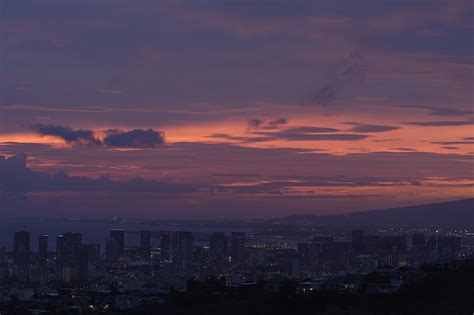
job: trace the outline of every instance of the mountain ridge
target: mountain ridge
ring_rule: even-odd
[[[474,226],[474,198],[464,199],[444,202],[423,204],[419,205],[393,208],[346,213],[342,214],[326,215],[297,214],[284,217],[276,220],[293,222],[302,221],[311,221],[314,223],[323,224],[346,225],[411,225],[439,225],[462,226]]]

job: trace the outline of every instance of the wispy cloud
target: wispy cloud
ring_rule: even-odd
[[[340,130],[339,129],[323,127],[305,126],[299,126],[301,127],[297,127],[289,128],[284,130],[285,132],[294,133],[326,133],[337,132]]]
[[[383,132],[391,131],[400,129],[400,127],[387,125],[381,125],[367,124],[352,122],[348,122],[345,124],[356,126],[351,129],[351,131],[358,132],[372,133]]]
[[[316,90],[311,97],[310,101],[322,106],[328,106],[341,94],[344,89],[353,84],[360,83],[364,81],[366,75],[366,71],[362,56],[358,52],[353,52],[345,62],[343,62],[342,68],[343,69],[336,73],[335,78],[322,86]]]
[[[255,134],[264,136],[275,139],[280,139],[290,141],[356,141],[365,139],[370,136],[358,134],[318,134],[312,133],[290,132],[282,131],[280,132],[252,132]]]
[[[248,120],[247,125],[248,125],[248,129],[264,129],[268,130],[277,129],[289,123],[288,119],[283,117],[279,117],[267,120],[269,119],[252,119]]]
[[[404,124],[411,125],[412,125],[424,127],[435,127],[456,126],[460,126],[473,125],[474,121],[473,120],[455,121],[451,121],[448,120],[444,121],[429,121],[411,122],[407,122]]]

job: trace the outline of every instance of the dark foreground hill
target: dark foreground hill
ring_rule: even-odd
[[[462,226],[474,226],[474,198],[469,199],[459,200],[447,202],[427,204],[398,208],[368,211],[334,215],[293,215],[278,220],[299,222],[312,222],[320,224],[349,225],[439,225]]]

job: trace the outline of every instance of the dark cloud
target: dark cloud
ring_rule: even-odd
[[[423,183],[419,181],[415,180],[408,180],[409,183],[414,186],[423,186]]]
[[[288,119],[283,117],[278,117],[280,118],[276,118],[266,121],[268,120],[262,119],[252,119],[248,120],[248,129],[261,129],[270,130],[277,129],[284,125],[288,124]]]
[[[439,183],[428,187],[454,187],[452,181],[471,180],[469,171],[473,165],[472,156],[458,154],[455,150],[439,154],[423,152],[396,152],[350,153],[343,155],[315,153],[313,149],[267,148],[252,148],[223,143],[181,143],[169,143],[171,150],[156,150],[152,153],[142,150],[108,150],[99,146],[86,150],[76,146],[58,149],[39,146],[35,149],[29,145],[19,144],[20,149],[31,152],[32,159],[27,162],[32,169],[25,168],[26,159],[18,159],[16,163],[9,164],[3,163],[6,158],[0,158],[0,182],[4,191],[6,186],[16,196],[27,193],[28,201],[19,200],[11,201],[1,200],[0,209],[14,209],[18,215],[44,215],[99,216],[124,214],[149,217],[165,215],[172,217],[186,218],[206,215],[231,217],[248,209],[239,196],[231,193],[210,195],[208,191],[217,191],[221,188],[232,189],[231,183],[251,182],[262,183],[267,181],[278,182],[288,182],[288,186],[294,186],[296,182],[304,181],[310,186],[324,186],[333,182],[338,184],[356,182],[362,185],[366,181],[368,186],[391,183],[395,186],[401,185],[409,179],[420,181],[428,185],[430,180],[427,176],[442,178]],[[255,193],[251,202],[262,217],[274,214],[274,208],[264,203],[261,195]],[[110,174],[115,177],[140,175],[144,177],[157,176],[158,181],[142,180],[110,180],[103,176],[101,181],[96,176]],[[288,190],[277,188],[263,196],[275,196],[275,205],[284,203]],[[230,172],[234,173],[251,174],[262,174],[257,178],[251,175],[247,178],[224,177],[216,178],[210,174]],[[58,204],[65,191],[76,192],[70,202]],[[6,155],[14,154],[17,145],[9,144],[0,148]],[[297,204],[298,208],[316,212],[313,204]],[[88,177],[72,176],[57,170],[66,169],[77,174],[84,174]],[[189,197],[199,202],[199,207],[194,207],[189,211]],[[189,176],[190,169],[198,171],[199,176]],[[206,203],[217,199],[222,200],[220,205]],[[168,176],[162,170],[168,170],[178,175]],[[373,204],[373,199],[360,206],[366,207]],[[388,198],[395,195],[388,190],[384,190]],[[443,194],[444,188],[429,193]],[[343,189],[333,192],[338,195],[348,191]],[[353,210],[354,203],[350,202],[346,209]],[[116,170],[120,167],[127,167],[125,172]],[[360,195],[361,191],[354,190],[354,195]],[[376,166],[367,170],[366,165]],[[282,211],[288,212],[287,207],[282,207]],[[198,168],[192,163],[199,162]],[[105,205],[104,196],[109,200]],[[15,172],[12,165],[17,165]]]
[[[447,184],[441,183],[434,184],[424,182],[429,180],[429,178],[421,178],[417,179],[409,178],[370,178],[372,177],[351,178],[337,177],[317,178],[310,180],[305,180],[303,176],[292,180],[269,180],[263,183],[259,183],[235,186],[236,185],[220,185],[216,188],[218,192],[246,193],[268,194],[283,194],[288,195],[296,192],[291,190],[291,188],[298,187],[308,188],[307,192],[300,190],[296,193],[311,194],[316,193],[318,188],[331,187],[379,187],[426,186],[437,186],[442,187]],[[461,187],[464,187],[464,184],[457,184]],[[467,185],[472,186],[472,184]]]
[[[55,125],[36,124],[32,128],[41,135],[58,137],[64,140],[65,142],[75,144],[85,144],[104,145],[109,147],[126,148],[154,148],[164,143],[165,142],[164,133],[156,130],[150,129],[145,130],[141,129],[135,129],[127,131],[117,130],[106,130],[104,139],[99,139],[92,130],[74,129],[65,126]]]
[[[339,93],[342,88],[341,87],[338,83],[338,81],[334,81],[336,82],[329,83],[320,88],[317,92],[313,95],[311,100],[318,104],[319,105],[324,106],[328,106],[336,97]]]
[[[470,115],[474,114],[474,110],[466,110],[453,108],[441,107],[423,106],[417,105],[419,106],[413,105],[401,105],[397,107],[405,108],[409,108],[420,109],[428,111],[428,115],[437,116],[461,116]]]
[[[21,193],[25,184],[22,179],[30,177],[32,172],[26,167],[27,163],[27,158],[25,154],[20,154],[8,158],[0,155],[0,192],[3,193],[19,192]]]
[[[358,132],[365,132],[369,133],[384,132],[401,129],[400,128],[400,127],[384,125],[380,125],[366,124],[352,122],[348,122],[345,124],[356,126],[351,129],[351,131]]]
[[[472,125],[474,122],[473,120],[466,120],[464,121],[437,121],[417,122],[406,122],[405,124],[418,126],[429,127],[434,127],[453,126],[457,126]]]
[[[375,142],[379,142],[381,143],[388,142],[394,142],[401,141],[401,139],[375,139],[371,141]]]
[[[336,73],[336,77],[331,81],[325,84],[312,95],[310,101],[322,106],[328,106],[338,97],[340,93],[349,86],[356,83],[360,83],[364,81],[366,75],[366,71],[362,56],[358,52],[353,52],[341,66],[341,70]]]
[[[300,126],[302,127],[297,127],[285,129],[284,132],[297,133],[324,133],[337,132],[340,130],[339,129],[320,127],[304,126]]]
[[[432,144],[449,145],[455,145],[470,144],[474,144],[474,141],[434,141],[436,142],[431,142]]]
[[[210,138],[223,139],[227,140],[243,142],[247,143],[260,142],[268,141],[273,140],[271,137],[251,137],[233,136],[228,134],[216,133],[218,134],[214,134],[205,137]]]
[[[256,128],[254,129],[261,128],[259,127],[263,124],[263,120],[259,119],[251,119],[249,120],[248,121],[248,127],[251,128]]]
[[[160,193],[186,193],[199,191],[211,187],[204,185],[180,183],[170,183],[151,180],[145,180],[139,177],[133,179],[120,181],[115,181],[105,176],[96,179],[88,177],[71,176],[64,172],[51,173],[33,171],[27,165],[27,156],[24,154],[20,154],[7,158],[0,155],[0,193],[18,193],[41,192],[64,191],[81,191],[79,192],[94,191],[127,192],[136,192],[145,193],[149,192]]]
[[[288,124],[288,119],[284,118],[279,118],[272,120],[267,124],[266,129],[275,129],[282,125],[284,125]]]
[[[459,116],[470,115],[474,114],[474,111],[470,110],[463,110],[451,108],[445,108],[440,107],[436,108],[429,108],[430,112],[429,114],[431,115],[438,116]]]
[[[289,141],[355,141],[362,140],[368,138],[368,135],[354,134],[320,134],[308,133],[288,132],[282,131],[284,132],[256,132],[252,133],[276,139],[281,139]]]
[[[443,146],[440,148],[451,150],[458,150],[459,148],[460,147],[450,146]]]
[[[367,135],[357,134],[334,134],[334,132],[338,132],[340,129],[312,126],[301,126],[297,127],[289,128],[277,131],[254,131],[250,134],[262,136],[261,141],[267,141],[281,139],[289,141],[355,141],[364,139],[368,137]],[[253,129],[268,130],[278,129],[273,126],[278,126],[287,123],[287,119],[278,119],[265,123],[261,120],[252,120],[253,125],[258,127]]]
[[[164,143],[164,133],[150,129],[145,130],[139,129],[134,129],[129,131],[108,130],[106,133],[107,134],[103,141],[104,144],[111,147],[126,148],[153,148],[158,146]]]
[[[470,141],[470,140],[474,140],[474,137],[466,137],[464,138],[463,139],[463,140]]]
[[[418,151],[416,149],[408,148],[391,148],[391,150],[405,151],[408,152],[414,152]]]
[[[312,127],[302,127],[300,128],[292,128],[277,132],[263,131],[255,131],[250,134],[254,135],[258,135],[258,137],[249,137],[233,136],[228,134],[216,133],[206,137],[210,138],[216,138],[247,143],[277,140],[298,141],[353,141],[362,140],[368,137],[367,135],[351,134],[323,134],[327,132],[331,132],[336,129]]]
[[[71,129],[73,128],[57,125],[47,124],[37,124],[33,126],[33,129],[41,135],[46,136],[52,136],[57,137],[62,139],[68,143],[91,144],[100,144],[100,140],[96,138],[93,131],[89,130],[75,129],[77,130]]]
[[[172,183],[153,180],[148,180],[138,177],[127,180],[113,180],[106,176],[95,178],[80,176],[71,176],[65,172],[50,173],[34,171],[27,166],[27,157],[24,153],[7,158],[0,155],[0,196],[7,194],[11,195],[26,194],[36,192],[73,192],[90,193],[94,192],[111,193],[127,193],[144,194],[148,193],[167,194],[175,194],[205,192],[220,192],[257,194],[262,193],[279,194],[291,187],[362,187],[366,186],[377,187],[402,186],[408,184],[406,179],[397,179],[362,177],[356,178],[334,177],[296,177],[292,176],[287,178],[299,180],[270,180],[266,183],[238,186],[221,184],[201,183]]]

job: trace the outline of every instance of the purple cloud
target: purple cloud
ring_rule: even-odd
[[[132,129],[134,130],[126,131],[110,130],[106,131],[106,136],[103,141],[104,144],[111,147],[124,148],[154,148],[160,145],[164,144],[165,140],[163,132],[152,130],[154,129],[141,130],[143,129]]]
[[[75,144],[87,144],[102,145],[110,147],[125,148],[154,148],[165,143],[164,132],[149,129],[145,130],[141,129],[134,129],[129,131],[115,130],[110,129],[105,131],[106,136],[102,139],[99,139],[92,130],[76,129],[58,125],[51,125],[38,124],[33,126],[33,129],[41,135],[49,136],[53,136],[64,140],[65,142]]]
[[[474,124],[474,120],[467,120],[463,121],[436,121],[416,122],[408,122],[404,124],[419,126],[426,127],[434,127],[455,126],[461,126],[470,125]]]
[[[54,125],[50,124],[49,125],[41,124],[37,124],[33,126],[33,129],[41,135],[46,136],[50,136],[57,137],[62,139],[68,143],[89,144],[93,144],[97,145],[100,144],[100,140],[95,137],[94,132],[90,130],[86,130],[78,129],[75,130],[71,128],[58,125]]]
[[[384,132],[391,131],[400,129],[400,127],[384,125],[382,125],[366,124],[351,122],[346,123],[346,124],[355,126],[349,131],[371,133]]]
[[[340,130],[338,129],[321,127],[305,126],[300,126],[302,127],[297,127],[285,129],[284,132],[295,133],[324,133],[337,132]]]
[[[358,134],[320,134],[308,133],[288,132],[282,131],[284,132],[255,132],[252,134],[256,134],[269,137],[276,139],[281,139],[289,141],[356,141],[365,139],[370,136]]]

